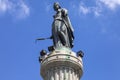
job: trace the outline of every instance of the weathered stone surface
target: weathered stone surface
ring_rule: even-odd
[[[75,55],[76,53],[68,49],[64,48],[62,49],[56,50],[52,52],[45,57],[43,59],[41,63],[41,75],[44,79],[45,80],[79,80],[82,75],[83,71],[83,68],[82,61],[81,57],[78,57]]]

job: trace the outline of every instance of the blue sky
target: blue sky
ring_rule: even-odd
[[[120,25],[120,0],[16,0],[0,0],[0,80],[43,80],[40,76],[40,65],[38,61],[39,53],[39,51],[43,49],[47,49],[48,46],[52,45],[52,41],[50,40],[40,41],[35,44],[35,39],[38,38],[43,37],[47,37],[51,36],[51,26],[53,19],[54,11],[52,6],[54,2],[58,1],[62,7],[68,9],[70,19],[74,29],[75,30],[74,34],[75,36],[74,45],[73,51],[77,52],[77,51],[81,50],[83,51],[85,55],[83,59],[84,65],[84,73],[81,79],[82,80],[120,80]]]

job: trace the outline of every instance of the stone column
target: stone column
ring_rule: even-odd
[[[82,58],[80,57],[78,58],[75,54],[77,53],[74,53],[74,52],[70,50],[63,49],[61,50],[56,50],[50,53],[45,57],[43,59],[41,62],[41,68],[40,72],[42,77],[43,77],[44,80],[80,80],[81,77],[83,73],[83,71]]]

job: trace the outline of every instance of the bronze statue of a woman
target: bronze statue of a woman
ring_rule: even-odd
[[[63,47],[63,46],[68,48],[72,48],[73,46],[73,42],[74,38],[73,31],[74,31],[71,24],[70,20],[68,16],[67,10],[63,8],[62,9],[57,1],[56,3],[54,3],[53,7],[56,12],[57,13],[53,16],[54,18],[54,20],[52,26],[52,37],[51,38],[53,39],[54,47],[57,48]]]

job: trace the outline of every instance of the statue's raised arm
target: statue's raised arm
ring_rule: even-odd
[[[53,16],[54,18],[54,20],[52,26],[52,36],[55,49],[56,48],[64,47],[71,48],[73,47],[73,42],[74,38],[73,31],[74,31],[69,18],[68,15],[68,13],[66,9],[62,8],[61,7],[57,1],[56,3],[54,3],[53,7],[56,12],[57,13]]]

